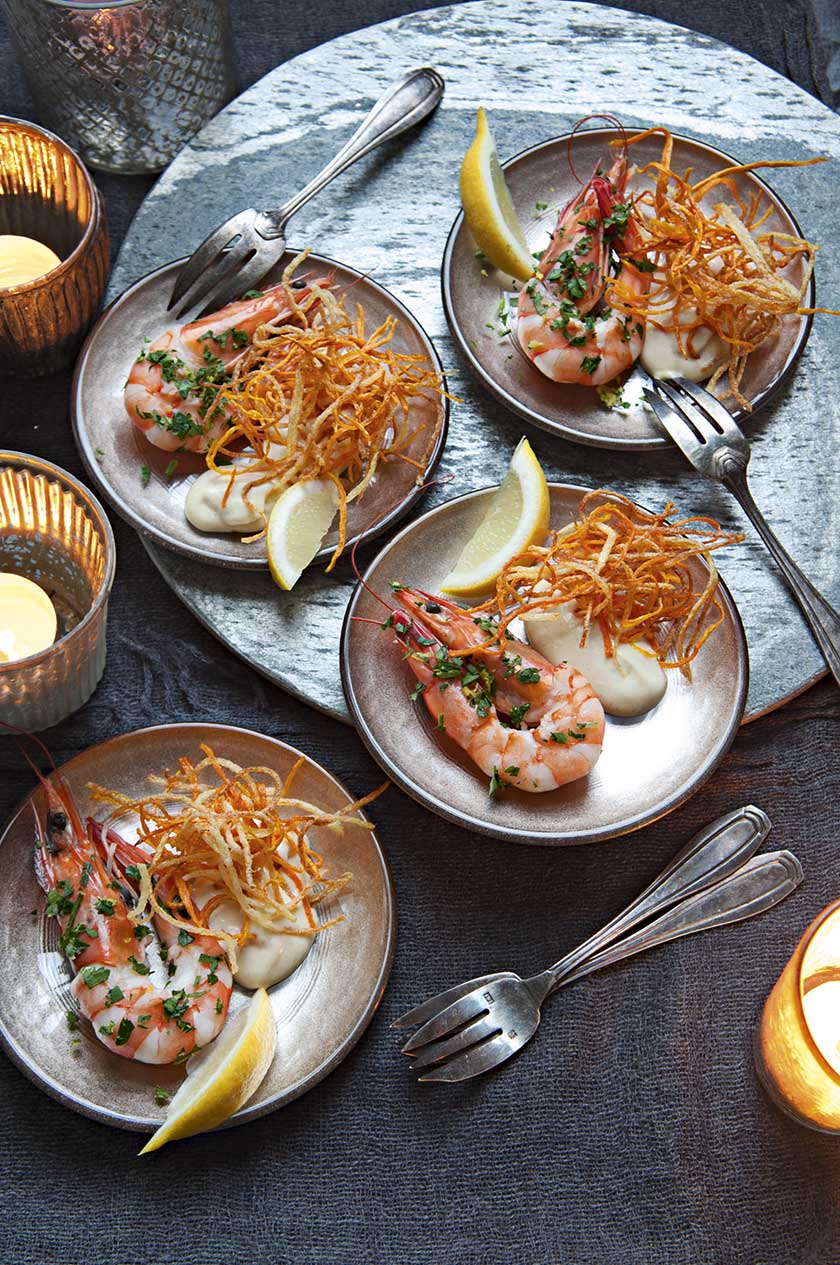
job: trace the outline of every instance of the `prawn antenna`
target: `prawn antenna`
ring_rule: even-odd
[[[605,113],[594,113],[583,117],[577,121],[567,139],[567,159],[572,176],[580,186],[584,183],[578,175],[575,169],[572,156],[572,143],[576,134],[587,122],[597,119],[603,120],[618,130],[621,136],[622,148],[626,159],[628,146],[626,129],[622,123],[616,116]]]
[[[397,507],[399,500],[395,500],[365,525],[354,541],[350,553],[351,566],[358,581],[369,595],[386,608],[391,614],[397,610],[369,585],[360,571],[356,559],[356,552],[362,536],[373,529]],[[419,486],[418,493],[423,493],[433,486],[449,482],[453,476],[445,476],[440,478],[430,479]],[[360,622],[377,622],[364,620],[360,617],[354,616]]]

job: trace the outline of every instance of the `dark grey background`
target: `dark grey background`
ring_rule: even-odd
[[[400,922],[394,974],[380,1011],[357,1049],[324,1084],[279,1114],[223,1135],[185,1142],[139,1162],[136,1138],[88,1122],[56,1106],[0,1057],[0,1263],[157,1263],[457,1262],[540,1265],[732,1265],[736,1262],[827,1265],[840,1260],[839,1141],[802,1130],[771,1107],[754,1080],[749,1041],[761,1004],[807,921],[840,890],[835,752],[840,706],[836,689],[826,684],[743,731],[714,781],[677,814],[628,840],[583,849],[529,850],[481,839],[443,824],[392,789],[373,812],[394,871]],[[550,1003],[540,1035],[519,1060],[495,1078],[454,1090],[417,1086],[399,1060],[389,1022],[412,1002],[458,979],[499,965],[528,971],[556,958],[630,899],[702,821],[749,799],[768,809],[776,824],[774,844],[793,848],[806,864],[807,883],[786,905],[757,922],[675,945],[569,989]],[[103,684],[83,712],[46,735],[58,762],[117,732],[160,722],[203,719],[241,724],[286,738],[322,761],[360,795],[380,777],[353,733],[276,691],[211,639],[168,591],[129,529],[115,520],[119,564],[109,620],[109,659]],[[617,6],[681,22],[747,51],[836,107],[840,99],[840,5],[837,0],[650,1]],[[243,88],[286,58],[341,33],[427,5],[373,0],[351,5],[236,0],[234,28]],[[81,475],[67,420],[69,373],[35,382],[5,381],[0,388],[0,444],[43,454]],[[98,176],[108,209],[114,254],[151,180]],[[0,26],[0,112],[36,117],[4,31]],[[32,783],[13,743],[0,738],[0,821]],[[558,65],[558,90],[586,67]]]

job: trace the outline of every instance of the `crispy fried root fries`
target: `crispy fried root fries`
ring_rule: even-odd
[[[303,299],[290,278],[309,253],[305,250],[288,265],[282,279],[295,320],[284,325],[262,325],[234,371],[233,380],[220,394],[217,401],[232,411],[231,422],[207,453],[207,467],[240,481],[247,502],[248,491],[270,482],[279,492],[299,481],[326,477],[333,480],[339,492],[339,541],[327,570],[335,564],[346,543],[347,504],[363,496],[381,461],[399,459],[417,468],[419,480],[427,464],[427,453],[410,455],[408,450],[423,427],[412,424],[410,404],[420,393],[442,393],[442,380],[425,356],[396,352],[391,346],[398,321],[390,316],[376,329],[366,333],[363,306],[357,305],[355,318],[346,309],[343,296],[311,282]],[[243,442],[253,449],[254,456],[241,463]],[[236,456],[236,468],[228,463]]]
[[[725,533],[712,518],[690,518],[669,522],[674,506],[669,502],[659,514],[649,513],[617,493],[598,490],[586,494],[580,503],[578,519],[567,529],[551,532],[546,545],[531,547],[512,560],[499,575],[495,595],[474,610],[498,619],[500,640],[514,618],[548,617],[568,601],[583,619],[582,646],[591,624],[599,623],[608,657],[620,643],[649,639],[663,668],[679,669],[690,679],[690,663],[723,620],[723,608],[716,594],[718,577],[710,552],[743,539],[741,534]],[[702,590],[697,591],[690,561],[699,556],[709,564],[708,577]]]
[[[91,786],[95,799],[114,808],[106,825],[113,826],[128,815],[139,817],[138,843],[149,853],[148,864],[138,866],[141,883],[140,897],[131,915],[137,923],[155,915],[193,936],[207,931],[209,914],[223,902],[233,901],[242,912],[242,928],[238,935],[214,929],[212,934],[224,944],[234,973],[237,968],[237,949],[245,944],[255,923],[273,933],[296,935],[320,932],[341,919],[317,923],[311,907],[350,882],[351,873],[328,879],[322,857],[311,848],[308,833],[318,827],[341,833],[346,823],[368,830],[374,827],[358,812],[386,789],[387,783],[364,798],[333,812],[289,795],[302,756],[284,779],[267,767],[245,768],[215,755],[208,746],[201,746],[205,758],[195,765],[184,756],[177,772],[149,778],[160,790],[138,800],[101,787]],[[216,892],[198,911],[191,892],[197,880],[206,880]],[[304,910],[309,929],[302,931],[292,922],[299,908]],[[165,905],[156,895],[158,885],[168,894]]]
[[[648,294],[636,297],[618,282],[611,303],[627,317],[642,318],[660,328],[673,328],[682,354],[690,356],[692,331],[702,325],[711,328],[729,347],[729,362],[719,367],[706,386],[712,391],[725,373],[728,377],[726,395],[730,395],[747,411],[752,407],[740,387],[749,354],[778,330],[782,317],[819,311],[839,315],[831,309],[802,307],[819,247],[788,233],[761,231],[773,208],[761,209],[761,194],[755,193],[744,203],[734,177],[759,168],[804,166],[825,160],[772,161],[730,166],[702,180],[691,182],[691,168],[680,174],[671,166],[673,142],[669,129],[657,127],[628,138],[629,147],[653,135],[663,136],[662,158],[639,168],[639,174],[652,177],[655,187],[636,196],[634,204],[648,257],[657,263],[657,272]],[[721,201],[708,206],[709,195],[719,187],[730,196],[736,206]]]

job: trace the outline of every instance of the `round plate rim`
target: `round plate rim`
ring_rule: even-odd
[[[541,429],[585,446],[622,451],[650,451],[672,446],[672,441],[665,435],[638,440],[596,436],[577,430],[574,426],[550,419],[509,394],[484,367],[473,352],[455,315],[452,293],[451,265],[456,241],[464,224],[464,211],[459,210],[448,233],[441,264],[440,277],[441,296],[448,328],[472,375],[505,407],[517,416]],[[805,318],[784,368],[755,400],[750,414],[736,413],[736,419],[750,418],[774,398],[789,380],[807,344],[813,323],[813,313]],[[587,136],[617,136],[616,128],[592,128],[582,132],[561,134],[523,149],[501,164],[502,171],[544,149],[567,143],[571,139]],[[736,158],[706,142],[682,133],[672,132],[672,139],[696,146],[734,165],[739,165]],[[753,170],[750,175],[788,215],[798,236],[803,236],[798,221],[782,197]],[[813,272],[809,280],[808,307],[816,307],[816,285]]]
[[[71,422],[75,444],[88,475],[100,494],[117,514],[142,537],[173,553],[229,570],[269,570],[267,557],[242,558],[187,543],[148,523],[113,491],[92,449],[84,422],[81,401],[82,379],[93,347],[108,320],[120,306],[140,289],[166,272],[183,267],[189,256],[162,265],[136,280],[105,308],[85,338],[75,366],[70,393]],[[450,416],[450,400],[448,384],[440,354],[426,329],[401,300],[369,275],[331,257],[310,253],[307,258],[314,264],[341,268],[377,290],[419,335],[429,351],[433,365],[442,382],[440,427],[423,474],[424,484],[435,471],[441,459],[448,435]],[[361,545],[380,536],[409,512],[425,489],[415,482],[408,495],[371,526],[347,541],[347,548],[357,542]],[[330,558],[335,548],[327,546],[318,551],[312,563]]]
[[[326,1078],[353,1049],[369,1026],[380,1003],[392,969],[396,944],[396,912],[395,891],[390,866],[374,828],[369,834],[380,865],[384,881],[387,929],[382,958],[367,1003],[344,1041],[310,1073],[268,1102],[250,1107],[246,1106],[211,1132],[217,1132],[249,1122],[275,1111],[302,1095]],[[12,1039],[0,1014],[0,1046],[27,1079],[60,1105],[95,1121],[130,1132],[151,1134],[160,1126],[160,1120],[145,1120],[125,1116],[70,1094],[53,1078],[30,1064],[23,1049]],[[110,745],[128,741],[135,737],[179,730],[190,734],[233,733],[266,742],[295,757],[301,756],[323,774],[352,802],[354,798],[341,780],[305,752],[280,739],[244,727],[214,723],[178,722],[146,727],[116,735],[83,750],[60,766],[55,772],[61,774],[86,757]],[[8,836],[36,792],[32,791],[24,797],[0,835],[0,857]]]
[[[343,619],[340,642],[340,667],[342,686],[354,726],[370,754],[396,784],[416,802],[453,824],[493,838],[543,847],[582,846],[628,835],[667,815],[691,798],[709,778],[726,755],[736,736],[742,720],[749,682],[749,657],[745,632],[738,608],[724,580],[719,576],[719,585],[736,634],[738,649],[738,680],[733,715],[716,751],[682,792],[652,807],[647,813],[604,830],[592,830],[583,835],[566,832],[535,835],[534,830],[496,826],[491,822],[458,812],[419,787],[382,752],[360,709],[353,686],[348,649],[349,630],[354,611],[364,589],[360,581],[356,582]],[[366,582],[386,549],[390,549],[433,516],[457,504],[484,496],[497,490],[496,484],[459,495],[435,507],[405,526],[372,561],[364,576]],[[548,482],[549,489],[582,495],[591,490],[576,484]]]

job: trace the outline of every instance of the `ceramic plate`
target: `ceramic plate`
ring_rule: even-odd
[[[535,425],[584,444],[632,451],[670,445],[647,408],[639,402],[627,412],[606,408],[592,388],[553,383],[536,369],[519,347],[513,334],[503,335],[499,313],[512,295],[510,279],[488,269],[476,258],[475,243],[460,212],[450,232],[442,261],[443,300],[450,328],[472,372],[506,407]],[[545,248],[559,210],[578,188],[569,168],[569,136],[558,137],[526,150],[502,165],[514,204],[532,251]],[[743,392],[756,410],[775,393],[791,372],[809,337],[811,317],[785,317],[779,333],[752,354],[742,381]],[[691,167],[695,181],[739,161],[710,146],[686,137],[674,136],[672,166],[679,171]],[[771,207],[765,228],[801,235],[795,219],[780,198],[754,173],[733,177],[740,196],[747,201],[753,192],[762,194],[762,208]],[[608,166],[612,155],[608,142],[619,134],[612,129],[592,129],[576,133],[570,143],[575,170],[584,177],[600,162]],[[661,155],[661,138],[652,137],[629,148],[630,161],[641,167]],[[624,391],[628,399],[641,399],[641,380],[650,381],[640,369]],[[786,274],[795,285],[801,281],[801,263],[794,263]],[[720,189],[712,192],[711,202],[725,200]],[[812,280],[807,306],[812,306],[814,289]],[[737,419],[745,415],[737,406],[733,411]],[[635,187],[649,187],[640,180]]]
[[[32,804],[42,811],[43,796],[40,790],[26,800],[0,841],[0,951],[4,965],[0,985],[0,1038],[8,1054],[33,1081],[58,1101],[85,1115],[117,1127],[148,1132],[159,1126],[164,1113],[153,1104],[156,1085],[175,1091],[184,1076],[180,1069],[134,1064],[106,1050],[84,1020],[79,1024],[77,1045],[67,1026],[66,1011],[76,1008],[69,990],[70,968],[59,947],[56,920],[45,918],[45,901],[34,876]],[[277,1055],[253,1099],[226,1124],[242,1123],[280,1107],[316,1084],[342,1060],[365,1030],[378,1004],[390,972],[395,932],[393,892],[388,868],[374,833],[348,825],[341,836],[322,830],[312,834],[333,875],[351,870],[353,883],[316,908],[324,921],[343,913],[345,921],[319,935],[298,970],[269,991],[278,1031]],[[101,807],[91,806],[85,785],[92,780],[135,796],[147,788],[146,775],[175,765],[182,754],[198,759],[201,741],[242,765],[267,765],[285,774],[301,753],[280,741],[242,729],[216,725],[183,724],[150,728],[116,737],[79,755],[60,769],[84,813],[102,816]],[[295,794],[335,810],[354,798],[337,780],[307,756],[295,782]],[[232,1015],[246,1005],[251,994],[235,986],[229,1011]]]
[[[362,585],[356,588],[345,618],[341,647],[342,680],[350,713],[372,755],[402,789],[436,813],[464,827],[500,838],[543,844],[589,843],[632,831],[678,807],[710,775],[731,744],[743,713],[748,680],[746,641],[738,612],[724,584],[719,585],[725,620],[694,661],[691,683],[678,672],[667,672],[667,691],[658,706],[641,717],[625,720],[608,718],[603,753],[589,777],[549,793],[532,795],[507,788],[495,801],[489,798],[487,780],[452,741],[435,729],[422,702],[408,698],[415,681],[388,631],[382,631],[383,609]],[[405,528],[379,555],[364,578],[371,589],[389,599],[392,579],[435,593],[481,519],[495,487],[448,501]],[[551,525],[557,529],[570,522],[586,488],[551,484]],[[693,559],[701,586],[706,564]]]
[[[225,567],[267,569],[264,544],[243,544],[237,534],[213,534],[196,531],[185,518],[184,503],[192,481],[206,468],[202,457],[177,453],[178,468],[171,478],[165,472],[174,455],[150,445],[130,422],[123,405],[123,390],[129,370],[146,337],[155,338],[173,323],[166,309],[174,281],[184,259],[159,268],[133,285],[105,311],[86,340],[77,365],[72,392],[72,414],[75,440],[93,483],[112,507],[146,538],[183,555]],[[407,511],[421,494],[419,486],[437,465],[445,441],[448,418],[448,400],[428,393],[417,397],[412,407],[412,421],[421,428],[405,452],[420,463],[420,470],[398,459],[382,464],[361,503],[353,503],[348,511],[348,544],[378,535]],[[409,311],[389,292],[366,276],[325,257],[310,254],[305,267],[332,272],[337,286],[352,286],[352,298],[363,305],[370,330],[395,315],[399,323],[392,345],[397,351],[426,356],[442,376],[442,368],[433,344]],[[265,279],[267,284],[278,281],[294,254],[288,251]],[[329,558],[338,539],[335,532],[329,535],[317,558]],[[152,473],[145,487],[140,473],[144,464]]]

